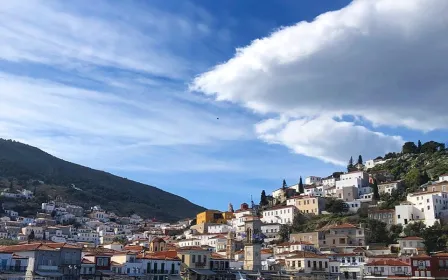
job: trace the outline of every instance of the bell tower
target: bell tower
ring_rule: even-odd
[[[226,250],[226,255],[227,259],[234,261],[235,259],[235,234],[231,231],[230,230],[227,237]]]
[[[245,223],[245,229],[244,252],[244,269],[252,271],[258,271],[262,269],[261,264],[261,248],[263,241],[263,236],[261,230],[261,220],[257,217],[248,217]]]

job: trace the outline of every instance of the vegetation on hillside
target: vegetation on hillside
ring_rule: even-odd
[[[30,189],[36,192],[36,199],[27,202],[22,208],[30,207],[33,201],[37,204],[44,200],[60,198],[67,202],[73,203],[85,207],[90,207],[94,205],[100,205],[106,210],[113,211],[120,215],[127,215],[135,213],[147,218],[154,217],[161,220],[171,221],[194,216],[205,208],[194,204],[183,198],[157,188],[116,176],[109,173],[88,168],[59,159],[44,152],[34,147],[13,141],[0,139],[0,172],[1,182],[13,181],[13,187]],[[2,187],[10,187],[7,183]],[[36,181],[42,181],[35,185]]]

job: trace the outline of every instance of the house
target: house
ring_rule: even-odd
[[[373,208],[369,208],[368,211],[368,215],[369,219],[380,221],[388,225],[388,226],[396,224],[395,215],[395,209],[383,209]]]
[[[232,230],[232,227],[230,225],[226,224],[210,224],[209,223],[207,232],[210,233],[227,233]]]
[[[165,251],[166,249],[166,241],[163,239],[159,237],[157,237],[152,239],[151,238],[149,245],[149,250],[150,252],[154,252]]]
[[[321,212],[325,209],[325,200],[323,197],[313,196],[297,196],[291,198],[287,200],[287,205],[290,206],[295,206],[295,207],[300,213],[317,215],[322,213]]]
[[[95,279],[96,270],[95,269],[96,266],[94,262],[84,258],[81,260],[80,275],[80,280],[91,280]]]
[[[380,194],[382,194],[386,193],[391,194],[393,190],[397,190],[401,189],[402,185],[402,181],[400,179],[399,181],[387,182],[380,184],[378,184],[378,190]]]
[[[311,273],[315,274],[320,273],[329,273],[329,258],[324,255],[320,255],[310,252],[300,251],[291,256],[285,258],[285,268],[287,271],[294,272],[294,271],[307,273],[311,274]]]
[[[365,264],[364,271],[365,276],[364,279],[385,279],[398,276],[400,277],[407,276],[411,276],[411,268],[410,264],[397,259],[384,259],[380,260],[374,260]]]
[[[324,232],[321,232],[318,231],[314,232],[296,233],[290,234],[290,240],[294,242],[300,241],[304,242],[308,242],[318,248],[319,248],[320,244],[323,244],[320,241],[324,239]]]
[[[197,224],[212,223],[221,224],[225,224],[234,217],[232,212],[223,212],[216,210],[207,210],[198,214],[197,215]]]
[[[327,226],[322,228],[319,230],[322,234],[319,240],[319,246],[331,247],[344,247],[365,246],[365,234],[364,229],[351,224],[346,223],[344,224]]]
[[[204,250],[199,247],[184,247],[178,249],[177,254],[181,261],[185,267],[181,273],[185,277],[191,280],[197,280],[201,279],[203,280],[208,279],[212,276],[217,274],[210,269],[211,252],[207,250]]]
[[[45,277],[60,277],[64,275],[70,275],[76,278],[80,271],[74,268],[76,267],[80,267],[81,248],[72,245],[53,243],[32,243],[28,244],[7,246],[2,248],[3,251],[13,252],[16,255],[24,258],[28,258],[27,275],[33,275]]]
[[[334,196],[335,197],[339,199],[346,201],[344,202],[349,202],[353,201],[359,197],[358,194],[358,188],[353,186],[340,187],[336,186],[336,190]]]
[[[379,158],[367,160],[365,163],[365,168],[366,170],[374,167],[378,165],[383,164],[388,161],[388,159],[384,159],[380,157]]]
[[[94,266],[95,275],[101,278],[110,276],[112,273],[111,269],[112,267],[111,259],[115,251],[109,249],[101,248],[84,248],[82,254],[83,263],[81,267],[92,268],[92,262]],[[88,277],[90,274],[90,270],[88,275],[84,275],[84,277]],[[84,262],[86,262],[87,266],[84,266]]]
[[[415,255],[419,254],[419,251],[424,251],[425,246],[424,243],[424,239],[419,237],[410,236],[410,237],[399,238],[397,241],[398,241],[400,249],[400,254],[403,255]]]
[[[308,185],[318,185],[322,182],[322,178],[320,177],[314,176],[310,176],[305,178],[305,184]]]
[[[341,278],[350,279],[356,279],[361,278],[362,274],[362,268],[365,263],[365,257],[359,253],[352,252],[350,253],[340,253],[330,254],[329,256],[331,261],[336,261],[339,265],[337,271],[335,265],[331,265],[335,267],[331,269],[331,273],[336,273],[340,272],[344,276]]]
[[[132,276],[134,277],[143,276],[145,272],[143,264],[141,262],[137,262],[137,253],[129,251],[123,251],[119,252],[112,253],[111,262],[111,269],[113,273],[118,274]]]
[[[279,238],[279,236],[281,224],[277,223],[273,223],[271,224],[262,224],[261,228],[261,232],[266,236],[265,241],[271,240]]]
[[[364,187],[369,185],[369,176],[366,172],[362,171],[353,171],[341,175],[339,181],[336,181],[336,187],[339,188],[352,187],[359,188]]]
[[[266,224],[272,223],[287,224],[291,224],[293,221],[296,211],[297,211],[295,206],[289,205],[285,205],[287,206],[278,206],[262,211],[262,217],[261,219],[263,223],[268,223]]]
[[[334,177],[332,175],[322,179],[322,185],[325,186],[335,186],[338,179]]]
[[[442,174],[444,175],[440,175],[439,178],[439,182],[448,182],[448,174]]]
[[[422,192],[411,193],[407,195],[407,202],[401,204],[395,207],[396,217],[397,224],[405,225],[411,221],[422,220],[427,227],[432,226],[435,222],[439,222],[441,217],[448,215],[448,192],[438,191],[424,191]]]
[[[180,276],[181,265],[181,261],[176,252],[178,251],[170,250],[168,251],[162,251],[151,253],[141,253],[137,256],[137,260],[141,265],[143,272],[149,275],[150,279],[164,279],[173,277]]]

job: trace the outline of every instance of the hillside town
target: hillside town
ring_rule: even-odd
[[[151,279],[158,280],[177,279],[200,280],[249,279],[448,279],[448,252],[438,249],[446,247],[446,241],[429,248],[429,241],[419,235],[418,226],[433,230],[448,220],[448,174],[442,175],[435,181],[424,182],[416,191],[405,193],[405,201],[384,209],[382,198],[404,192],[402,181],[394,181],[392,176],[386,172],[372,171],[374,167],[386,163],[384,159],[370,160],[364,163],[360,157],[356,165],[350,160],[347,172],[337,172],[327,177],[309,176],[293,185],[286,184],[268,194],[263,191],[259,203],[242,203],[236,210],[231,203],[226,211],[207,210],[194,217],[173,223],[167,223],[153,219],[144,219],[138,215],[119,216],[97,205],[88,209],[59,200],[44,202],[35,217],[24,217],[4,205],[0,225],[0,279]],[[32,198],[33,191],[12,191],[4,189],[0,196],[13,200],[26,200]],[[317,219],[329,217],[328,222],[309,231],[299,230]],[[376,242],[382,238],[381,229],[385,233],[401,228],[395,239],[388,242]],[[365,219],[358,223],[346,221],[364,215]],[[375,226],[369,226],[365,221],[376,222]]]

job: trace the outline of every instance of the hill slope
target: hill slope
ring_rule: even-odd
[[[100,205],[105,209],[119,214],[126,215],[134,212],[144,217],[150,218],[155,217],[160,220],[171,221],[194,216],[205,208],[194,204],[183,198],[157,188],[116,176],[106,172],[96,170],[59,159],[34,147],[13,141],[0,139],[0,177],[9,178],[14,178],[23,184],[29,180],[42,180],[46,184],[37,186],[36,196],[47,198],[49,195],[62,197],[65,201],[84,206]],[[73,189],[72,184],[81,190]]]

